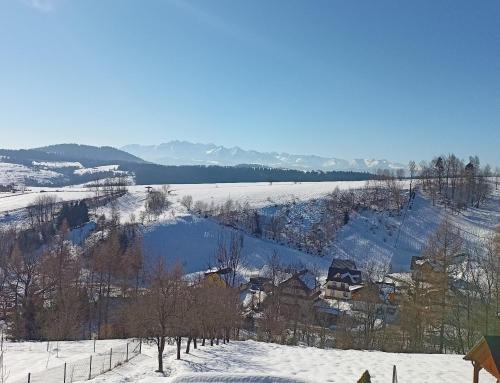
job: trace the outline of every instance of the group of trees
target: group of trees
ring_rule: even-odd
[[[140,290],[129,303],[126,312],[128,323],[129,335],[153,340],[157,347],[158,355],[158,371],[163,372],[163,352],[168,339],[174,339],[177,350],[177,359],[181,359],[181,344],[183,338],[187,340],[185,353],[189,353],[192,344],[196,350],[199,340],[204,347],[209,340],[210,345],[229,342],[230,338],[240,326],[240,316],[238,290],[228,286],[203,277],[195,280],[191,280],[185,277],[180,267],[176,266],[168,268],[163,261],[159,261],[148,274],[146,288]]]
[[[165,185],[160,189],[149,189],[146,197],[145,204],[145,209],[141,218],[143,220],[151,221],[157,218],[167,210],[170,204],[168,199],[169,193],[169,185]]]
[[[214,256],[209,262],[209,269],[215,269],[219,271],[225,271],[222,277],[226,285],[233,287],[237,287],[237,275],[245,265],[246,259],[243,251],[244,239],[243,234],[231,231],[229,242],[227,242],[223,234],[219,234]]]
[[[66,222],[70,228],[75,228],[89,221],[89,210],[87,205],[85,201],[79,201],[77,202],[63,203],[62,207],[57,216],[57,226],[60,227]]]
[[[68,238],[68,215],[72,208],[78,208],[82,203],[65,207],[49,221],[37,220],[35,226],[26,228],[10,227],[0,231],[0,318],[6,322],[10,339],[18,340],[64,340],[87,339],[94,335],[99,338],[136,336],[154,340],[159,348],[158,370],[163,371],[162,356],[166,342],[173,338],[177,345],[179,359],[182,338],[187,340],[186,353],[190,352],[191,345],[196,348],[200,339],[202,345],[229,341],[239,327],[240,318],[238,290],[230,286],[235,285],[236,273],[229,273],[227,283],[201,277],[196,280],[187,278],[179,267],[169,268],[161,261],[152,266],[145,263],[140,229],[136,223],[121,224],[119,219],[98,218],[95,229],[82,246],[73,244]],[[225,265],[236,270],[242,262],[242,237],[234,235],[228,243],[227,253],[220,253],[216,261],[219,268]]]
[[[185,196],[181,202],[185,207],[193,213],[216,219],[221,224],[235,228],[257,237],[264,237],[315,255],[323,255],[325,250],[335,238],[336,231],[349,222],[350,216],[353,212],[369,209],[381,211],[388,210],[399,214],[408,198],[403,189],[403,183],[393,174],[385,172],[379,175],[376,180],[367,181],[364,187],[357,189],[341,190],[337,188],[322,199],[307,201],[293,201],[280,205],[275,205],[267,209],[260,209],[252,207],[248,202],[242,204],[229,198],[224,202],[216,205],[213,201],[209,204],[202,201],[193,201],[191,196]],[[304,215],[316,217],[313,222],[306,222]]]
[[[421,256],[416,258],[411,274],[390,274],[390,267],[380,265],[376,267],[366,266],[363,273],[363,286],[352,301],[326,305],[326,311],[338,309],[338,314],[325,315],[320,301],[303,299],[298,292],[290,306],[290,297],[284,295],[280,286],[284,275],[290,275],[290,268],[280,264],[278,257],[271,257],[266,266],[264,276],[270,281],[265,293],[265,300],[258,305],[257,337],[266,341],[295,344],[299,341],[318,346],[333,345],[340,348],[372,349],[397,352],[456,353],[466,353],[482,335],[500,335],[500,227],[492,234],[475,243],[465,241],[459,229],[453,225],[449,219],[445,219],[429,239]],[[334,332],[329,329],[333,322],[335,326]]]
[[[457,157],[453,154],[437,157],[428,163],[424,161],[420,163],[418,175],[422,187],[431,197],[434,203],[437,201],[443,202],[444,206],[456,210],[464,209],[468,207],[479,207],[486,199],[493,187],[492,176],[498,177],[499,169],[493,172],[489,165],[481,167],[479,158],[477,156],[471,157],[467,163]]]
[[[13,192],[16,188],[15,184],[14,183],[11,183],[7,184],[0,184],[0,193],[8,193]]]
[[[473,245],[464,241],[460,231],[446,218],[430,239],[421,257],[416,259],[411,275],[398,274],[390,280],[396,283],[396,293],[389,304],[382,304],[379,298],[379,287],[369,278],[352,306],[357,309],[349,315],[342,315],[337,323],[335,338],[337,346],[344,348],[365,348],[399,352],[454,353],[465,353],[470,350],[482,335],[500,335],[500,226],[492,235]]]
[[[459,230],[451,224],[449,220],[445,220],[430,240],[421,260],[428,264],[426,273],[417,273],[408,285],[408,292],[401,308],[401,316],[402,348],[419,352],[444,352],[448,351],[464,353],[473,346],[481,335],[500,335],[500,226],[494,234],[483,239],[474,245],[465,243]]]
[[[142,268],[142,249],[140,235],[135,226],[113,226],[106,222],[104,227],[97,227],[99,233],[90,237],[83,247],[77,246],[66,239],[70,227],[65,219],[59,226],[55,220],[51,222],[43,222],[35,227],[25,228],[10,228],[0,231],[0,263],[1,283],[0,287],[1,315],[8,325],[10,336],[14,339],[74,339],[87,338],[95,332],[102,336],[113,335],[112,327],[111,306],[117,300],[126,298],[139,287]]]
[[[361,181],[375,178],[378,176],[364,172],[338,171],[306,171],[265,167],[260,165],[238,166],[198,166],[194,165],[176,166],[168,166],[146,163],[134,163],[130,162],[120,164],[120,170],[128,172],[135,175],[136,184],[140,185],[163,184],[169,183],[174,184],[228,183],[241,182],[309,182],[332,181]]]
[[[58,210],[58,205],[59,203],[58,198],[51,194],[41,194],[35,198],[34,202],[27,206],[27,213],[29,222],[31,227],[35,227],[39,226],[44,223],[52,221],[56,214]]]
[[[101,206],[106,204],[120,196],[125,194],[130,183],[129,178],[125,173],[117,172],[119,173],[112,172],[108,173],[96,173],[93,180],[87,183],[85,186],[94,192],[95,205]]]

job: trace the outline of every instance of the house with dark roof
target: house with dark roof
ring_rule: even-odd
[[[361,271],[357,269],[355,264],[353,261],[346,259],[334,259],[329,269],[327,280],[325,287],[325,298],[346,299],[352,299],[352,291],[362,284],[362,276]]]
[[[248,288],[255,291],[267,291],[271,290],[270,286],[272,285],[272,282],[270,278],[263,277],[259,276],[255,277],[250,277],[248,285]]]
[[[278,288],[281,299],[281,304],[284,306],[289,306],[288,309],[294,310],[312,303],[320,294],[320,290],[315,276],[309,270],[303,270],[293,274],[291,277],[279,284]]]

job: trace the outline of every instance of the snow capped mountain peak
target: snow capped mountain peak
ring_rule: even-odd
[[[330,171],[334,170],[349,171],[374,171],[378,169],[391,169],[406,168],[401,164],[395,163],[382,159],[361,159],[347,160],[330,157],[323,157],[315,155],[301,155],[273,152],[260,152],[253,150],[245,150],[237,146],[228,148],[220,145],[195,143],[176,140],[157,145],[128,145],[121,148],[123,150],[151,162],[166,165],[210,165],[233,166],[243,164],[258,164],[263,166],[285,168],[308,171],[315,170]]]

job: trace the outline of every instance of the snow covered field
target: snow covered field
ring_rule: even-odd
[[[114,340],[96,341],[96,353],[93,352],[93,341],[77,341],[53,342],[49,343],[49,351],[47,351],[47,342],[4,342],[4,363],[6,371],[9,375],[6,383],[22,381],[26,378],[29,372],[35,374],[56,367],[61,367],[67,362],[73,362],[88,358],[92,355],[107,351],[112,347],[123,346],[127,340],[115,339]]]
[[[230,198],[243,204],[247,202],[256,207],[261,207],[269,204],[286,202],[295,198],[306,199],[318,198],[327,194],[336,188],[343,189],[358,188],[364,186],[366,181],[340,181],[342,182],[278,183],[238,183],[216,184],[181,184],[171,185],[172,193],[171,201],[176,202],[186,195],[191,195],[195,201],[200,200],[207,203],[221,203]],[[86,187],[75,187],[51,188],[41,188],[37,187],[31,188],[32,193],[14,195],[6,193],[0,194],[0,212],[9,211],[26,207],[35,200],[41,190],[56,196],[61,200],[76,200],[92,194]],[[132,213],[136,213],[143,208],[143,202],[146,196],[145,186],[135,185],[129,187],[129,195],[125,196],[123,202],[117,201],[122,214],[125,218]],[[164,185],[151,185],[159,189]]]
[[[366,369],[371,373],[373,383],[384,383],[391,382],[393,365],[397,366],[398,382],[425,383],[470,383],[472,376],[472,365],[462,359],[461,355],[398,354],[373,351],[329,350],[296,346],[287,346],[249,341],[229,343],[225,345],[200,347],[189,354],[182,354],[182,361],[175,360],[175,350],[173,346],[166,346],[165,361],[166,378],[155,372],[156,366],[156,350],[154,346],[143,345],[143,354],[128,363],[94,379],[98,383],[122,383],[129,382],[142,383],[195,382],[199,383],[208,382],[318,382],[355,383]],[[16,372],[13,376],[26,376],[29,369],[39,368],[43,369],[47,360],[46,343],[26,343],[7,344],[7,368]],[[60,342],[60,359],[52,356],[51,365],[73,359],[83,358],[90,355],[92,344],[91,340],[81,342]],[[98,347],[104,349],[125,341],[98,341]],[[483,371],[480,377],[481,383],[493,383],[494,379]]]

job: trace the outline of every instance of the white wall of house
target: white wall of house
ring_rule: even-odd
[[[338,299],[345,299],[349,300],[353,297],[349,289],[349,284],[345,283],[333,281],[328,281],[325,287],[325,298]]]

